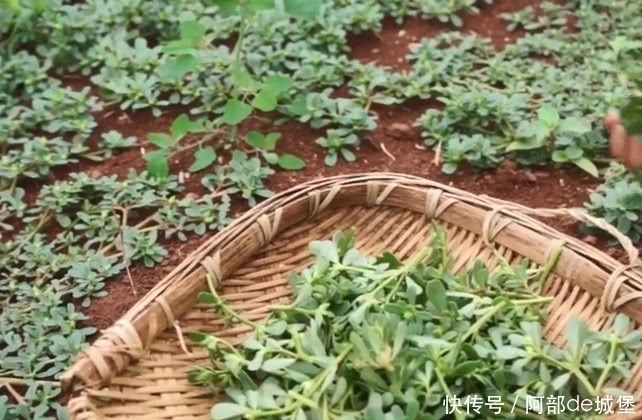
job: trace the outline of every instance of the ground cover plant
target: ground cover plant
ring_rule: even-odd
[[[99,328],[108,327],[205,235],[226,226],[236,213],[290,185],[322,175],[379,170],[408,172],[536,207],[585,205],[591,213],[604,217],[638,241],[642,190],[634,175],[613,164],[603,184],[606,140],[600,122],[607,109],[625,105],[635,88],[635,77],[622,84],[621,70],[638,52],[635,41],[642,13],[633,3],[620,0],[525,1],[347,0],[308,1],[248,2],[192,0],[182,2],[89,0],[85,1],[7,1],[0,10],[0,324],[0,418],[65,418],[56,378]],[[576,226],[559,222],[554,226],[581,237]],[[586,239],[613,253],[590,232]]]
[[[550,345],[543,337],[546,308],[554,298],[542,295],[543,286],[555,265],[559,253],[539,269],[529,269],[528,260],[512,266],[505,261],[491,271],[480,260],[462,273],[452,273],[453,260],[446,246],[445,232],[434,224],[431,243],[402,263],[392,254],[364,255],[354,247],[354,231],[337,232],[331,240],[314,240],[308,245],[315,261],[302,271],[289,274],[294,297],[287,303],[275,305],[266,322],[255,323],[229,307],[213,288],[199,295],[199,302],[208,304],[229,323],[241,323],[252,328],[249,336],[238,349],[218,336],[191,331],[190,337],[208,350],[213,366],[194,369],[189,376],[193,382],[218,390],[222,397],[211,409],[211,419],[435,419],[587,419],[602,415],[633,412],[633,395],[606,385],[629,375],[642,345],[642,331],[629,332],[629,318],[619,313],[610,331],[591,330],[582,320],[572,318],[565,327],[568,344],[564,350]],[[561,395],[567,400],[578,397],[595,403],[580,410],[549,410],[551,395]],[[540,399],[539,409],[531,403]]]

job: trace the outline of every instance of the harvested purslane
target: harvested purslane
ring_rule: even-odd
[[[611,385],[628,374],[642,343],[642,331],[628,332],[629,318],[619,314],[609,331],[593,331],[581,319],[573,319],[565,326],[568,345],[563,349],[548,344],[543,336],[543,321],[552,298],[542,295],[543,285],[555,266],[559,252],[540,268],[532,270],[528,261],[512,265],[498,255],[499,266],[491,271],[481,260],[457,275],[452,269],[454,259],[447,249],[444,231],[434,225],[431,243],[404,263],[391,253],[368,257],[355,248],[354,231],[336,233],[331,240],[313,241],[309,247],[316,258],[312,265],[290,277],[293,296],[289,304],[273,304],[271,316],[263,323],[252,322],[226,304],[213,288],[198,297],[229,321],[248,325],[254,330],[239,348],[213,335],[193,331],[189,337],[208,349],[213,365],[194,369],[189,376],[190,381],[225,393],[211,409],[212,419],[365,419],[369,420],[418,419],[509,419],[524,418],[575,419],[630,410],[633,397]],[[538,415],[532,401],[545,401],[550,397],[567,399],[578,398],[595,402],[592,408]]]

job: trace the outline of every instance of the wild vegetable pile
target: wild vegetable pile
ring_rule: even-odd
[[[627,393],[611,386],[628,373],[642,344],[642,331],[628,332],[629,318],[618,314],[612,329],[602,332],[591,330],[581,319],[572,319],[566,326],[567,347],[563,350],[552,346],[543,339],[542,325],[550,298],[542,295],[542,288],[556,262],[557,254],[541,269],[529,269],[528,260],[513,266],[504,261],[492,271],[480,260],[462,274],[451,273],[452,258],[446,247],[444,231],[434,226],[431,243],[403,264],[391,252],[375,257],[363,255],[354,246],[354,231],[338,232],[331,240],[313,241],[309,246],[316,262],[290,278],[294,296],[290,304],[276,304],[267,322],[259,324],[249,321],[226,304],[213,290],[200,294],[200,301],[208,303],[229,321],[247,324],[254,330],[239,349],[214,336],[194,331],[190,337],[208,349],[214,364],[210,367],[196,369],[189,375],[192,382],[225,390],[225,400],[212,406],[212,419],[362,419],[373,420],[465,418],[485,419],[534,418],[565,419],[587,418],[607,411],[596,403],[593,411],[557,412],[539,417],[526,403],[526,396],[580,398],[595,400],[610,394],[613,413],[626,410]]]

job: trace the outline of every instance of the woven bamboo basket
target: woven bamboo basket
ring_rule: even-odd
[[[339,229],[357,228],[357,248],[366,253],[393,252],[403,259],[413,254],[427,239],[431,220],[435,220],[446,230],[449,247],[456,259],[455,268],[465,268],[479,258],[494,266],[496,251],[507,260],[516,263],[525,258],[537,265],[544,264],[551,252],[561,252],[553,273],[546,284],[545,294],[555,297],[548,310],[545,336],[552,344],[565,345],[563,326],[570,317],[580,316],[593,328],[609,327],[616,312],[627,313],[635,323],[635,329],[642,323],[642,279],[637,251],[625,237],[617,236],[629,254],[630,264],[623,264],[583,242],[560,233],[528,215],[553,216],[565,213],[580,219],[589,217],[577,210],[535,210],[501,200],[475,195],[421,178],[390,173],[371,173],[328,178],[300,185],[265,201],[238,219],[228,228],[214,236],[191,255],[80,355],[61,380],[69,399],[67,406],[73,419],[184,420],[208,419],[214,399],[207,389],[187,383],[186,374],[197,364],[208,365],[207,353],[184,337],[186,332],[196,330],[215,334],[237,344],[247,336],[248,329],[238,326],[226,327],[210,308],[197,304],[196,294],[207,289],[207,276],[211,275],[218,283],[219,293],[250,319],[258,321],[267,317],[270,304],[290,297],[285,275],[312,262],[307,246],[310,240],[326,239]],[[642,361],[640,357],[632,377],[617,385],[642,399]],[[609,418],[627,419],[642,418],[639,414],[619,414]],[[590,220],[617,235],[617,231],[600,220]]]

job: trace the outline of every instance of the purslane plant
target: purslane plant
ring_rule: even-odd
[[[211,419],[386,419],[393,418],[438,420],[540,418],[529,402],[539,398],[545,401],[551,396],[596,401],[609,394],[615,411],[632,412],[633,395],[608,385],[630,373],[642,343],[642,332],[629,329],[630,320],[619,314],[608,331],[591,330],[581,319],[571,319],[566,326],[567,347],[561,349],[548,344],[542,336],[546,307],[554,298],[541,295],[542,287],[556,264],[559,253],[538,269],[529,269],[528,261],[512,266],[504,261],[492,271],[480,260],[459,275],[452,272],[453,258],[446,246],[445,232],[434,224],[431,243],[403,263],[390,253],[367,257],[354,247],[354,231],[337,232],[331,240],[313,241],[308,246],[315,259],[313,264],[289,276],[294,295],[289,303],[271,305],[272,313],[265,322],[252,322],[228,305],[215,289],[199,294],[199,302],[207,304],[229,323],[240,323],[251,328],[251,335],[237,348],[221,337],[201,332],[190,332],[190,337],[209,351],[213,365],[194,369],[189,377],[192,382],[217,389],[225,396],[211,408]],[[556,411],[546,419],[591,419],[603,409],[597,404],[582,411]]]

